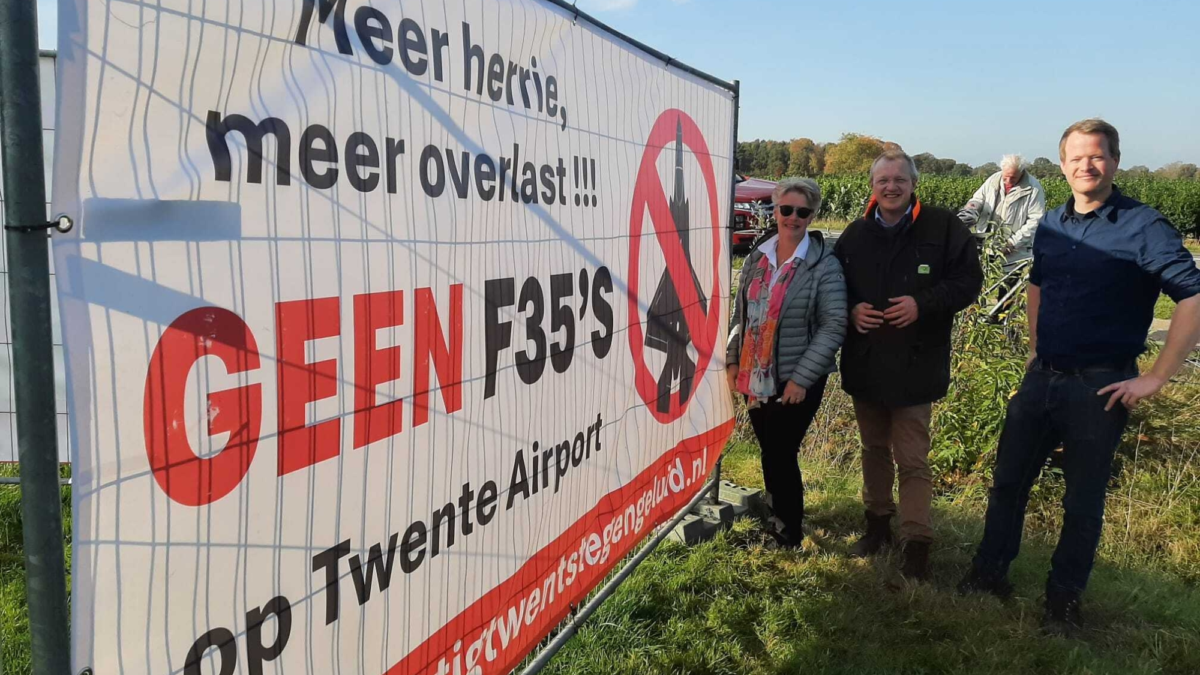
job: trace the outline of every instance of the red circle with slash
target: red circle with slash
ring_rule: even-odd
[[[655,240],[663,253],[669,275],[682,308],[684,318],[698,356],[693,391],[702,379],[713,353],[720,320],[719,269],[721,250],[720,223],[716,180],[711,156],[699,127],[685,112],[671,108],[658,117],[648,138],[636,180],[630,219],[630,258],[628,279],[629,339],[635,370],[635,385],[638,393],[655,419],[664,424],[682,417],[691,398],[682,402],[672,394],[667,412],[658,410],[658,383],[646,364],[644,353],[644,335],[639,304],[639,267],[644,219],[648,213],[655,233]],[[676,141],[677,125],[682,129],[682,143],[689,148],[698,162],[705,183],[712,236],[712,287],[708,295],[708,312],[703,311],[693,282],[693,271],[678,235],[656,164],[663,150]]]

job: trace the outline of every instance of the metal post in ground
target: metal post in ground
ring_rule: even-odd
[[[734,155],[731,159],[731,187],[729,211],[727,225],[729,236],[725,239],[730,247],[728,271],[731,289],[733,284],[732,246],[735,218],[736,190],[736,156],[739,112],[740,104],[740,80],[733,80],[733,89],[734,118],[733,129],[733,143]],[[720,505],[720,489],[722,458],[718,458],[713,474],[711,501],[713,505]]]
[[[70,673],[69,633],[55,411],[54,366],[52,350],[47,229],[31,227],[47,221],[38,61],[36,0],[3,0],[0,4],[0,126],[2,133],[9,297],[11,310],[18,454],[20,468],[26,584],[34,675],[62,675]]]
[[[529,664],[520,675],[538,675],[587,620],[617,589],[675,528],[690,511],[701,503],[709,488],[705,486],[667,523],[659,529],[658,533],[634,555],[618,573],[596,593],[558,633],[551,641]]]

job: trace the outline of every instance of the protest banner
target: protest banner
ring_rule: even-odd
[[[53,242],[66,357],[74,474],[73,663],[105,673],[501,673],[513,667],[645,536],[700,490],[734,425],[722,358],[729,292],[727,235],[736,105],[729,89],[673,66],[555,4],[535,0],[371,3],[334,0],[143,4],[78,1],[61,9],[54,209],[74,216],[76,227]]]

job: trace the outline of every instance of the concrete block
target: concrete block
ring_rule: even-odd
[[[755,511],[754,513],[749,507],[738,504],[731,504],[727,502],[721,502],[727,505],[732,509],[732,514],[734,519],[749,515],[752,516],[757,515]]]
[[[712,538],[718,530],[720,523],[692,513],[688,513],[671,532],[666,538],[689,545],[699,543]]]
[[[721,481],[719,495],[720,501],[751,510],[758,510],[762,507],[765,494],[763,490],[738,486],[728,481]]]
[[[736,516],[734,505],[727,503],[713,504],[706,500],[693,508],[692,513],[700,516],[709,520],[713,520],[719,523],[723,526],[727,526],[731,524]]]

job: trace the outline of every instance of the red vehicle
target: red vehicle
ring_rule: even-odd
[[[772,181],[735,175],[735,198],[731,240],[732,253],[747,253],[754,241],[766,228],[773,209],[772,196],[776,183]]]

